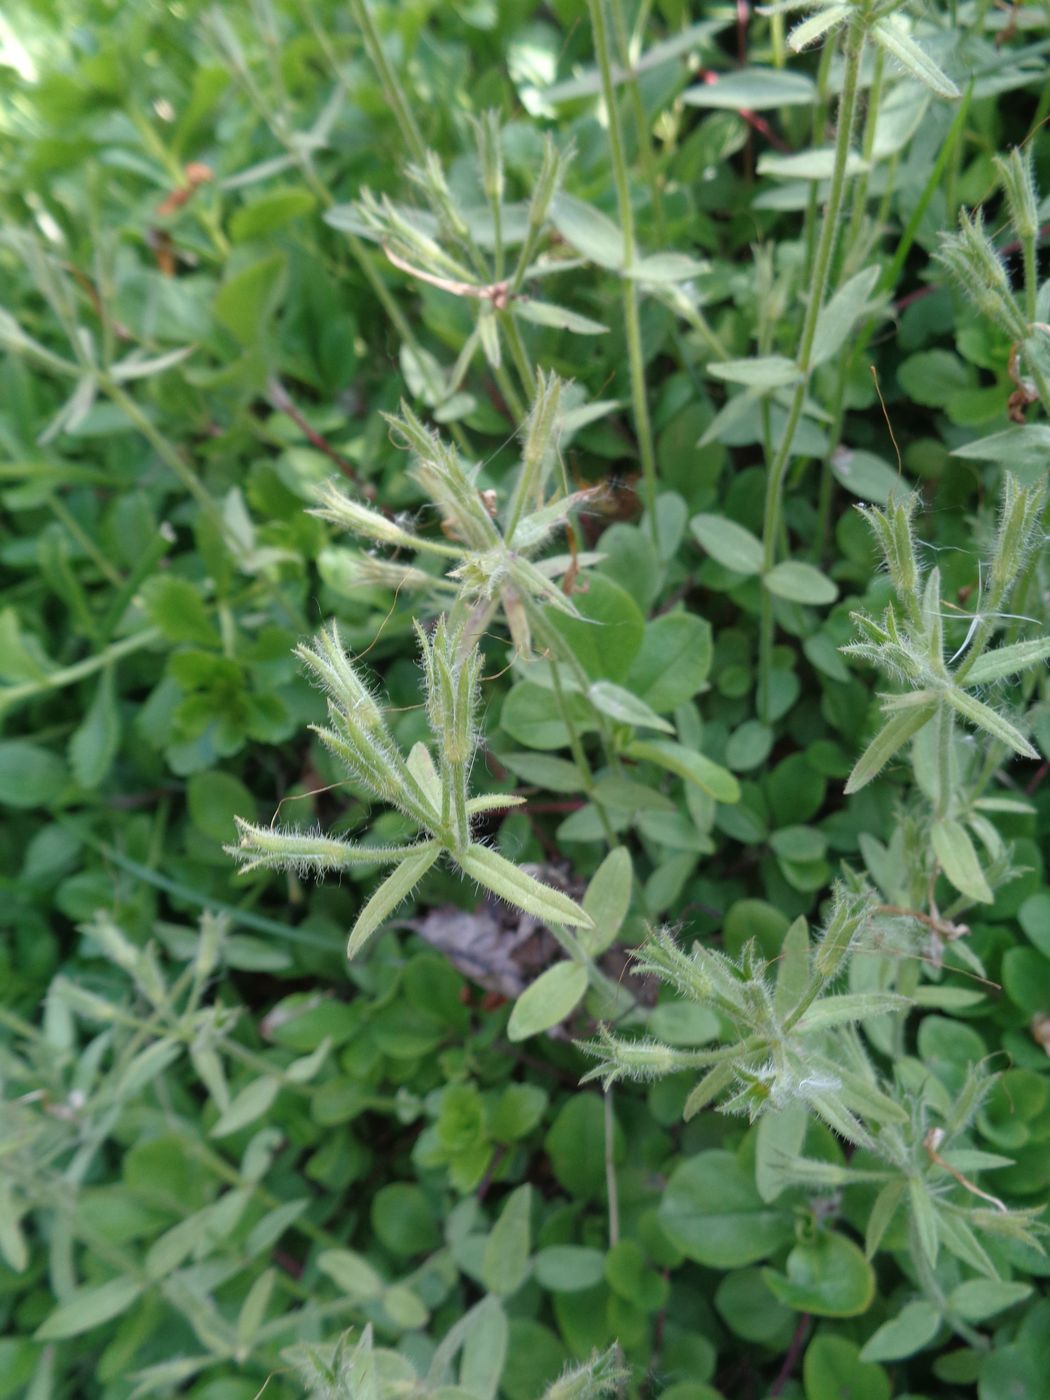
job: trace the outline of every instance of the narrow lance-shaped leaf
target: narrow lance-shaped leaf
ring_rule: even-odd
[[[605,858],[591,879],[583,899],[583,908],[593,921],[593,928],[579,934],[581,947],[588,956],[595,956],[610,946],[619,931],[630,905],[633,871],[630,855],[625,847],[620,846],[613,849]]]
[[[360,912],[348,939],[347,956],[353,958],[368,939],[409,895],[438,858],[440,848],[437,843],[421,843],[413,855],[407,856],[377,889]]]
[[[738,802],[740,797],[739,784],[733,774],[701,753],[691,750],[676,742],[664,740],[633,741],[625,750],[630,757],[658,764],[698,787],[718,802],[729,804]]]
[[[852,770],[845,788],[845,793],[849,795],[861,789],[876,776],[890,760],[933,716],[936,710],[936,704],[926,704],[895,714],[880,730]]]
[[[246,1358],[263,1323],[277,1277],[275,1269],[269,1268],[257,1277],[249,1290],[239,1313],[236,1328],[238,1355]]]
[[[788,35],[788,46],[796,53],[802,52],[805,48],[818,41],[849,17],[850,7],[844,4],[830,5],[793,28]]]
[[[530,1223],[531,1187],[527,1184],[518,1187],[507,1199],[500,1216],[487,1240],[482,1261],[482,1277],[487,1289],[506,1297],[516,1292],[526,1277],[530,1247]]]
[[[727,1061],[717,1065],[705,1075],[689,1094],[683,1109],[683,1118],[687,1122],[718,1097],[732,1083],[735,1070],[732,1063]]]
[[[762,390],[768,390],[796,383],[801,377],[801,370],[795,361],[779,355],[712,362],[708,371],[717,378]]]
[[[523,319],[536,324],[568,330],[577,334],[597,335],[608,333],[608,327],[576,312],[552,303],[524,299],[514,303],[514,314]]]
[[[236,1095],[211,1129],[210,1136],[220,1138],[232,1134],[259,1118],[270,1108],[280,1088],[280,1082],[275,1078],[263,1077],[252,1081]]]
[[[878,265],[873,265],[858,273],[838,289],[822,309],[818,317],[810,361],[814,365],[825,363],[838,353],[857,319],[866,308],[879,278],[881,269]]]
[[[592,920],[571,898],[534,878],[495,851],[475,843],[453,857],[465,874],[513,905],[538,918],[569,926],[592,927]]]
[[[753,533],[725,517],[701,513],[691,519],[690,528],[694,536],[710,556],[724,567],[738,573],[749,575],[761,572],[763,565],[763,551],[761,543]]]
[[[658,716],[649,706],[630,691],[610,681],[602,680],[591,685],[587,695],[596,708],[617,721],[638,727],[651,728],[674,734],[674,728],[672,724]]]
[[[986,684],[1022,671],[1050,657],[1050,638],[1040,638],[998,648],[983,655],[974,662],[966,674],[966,683],[972,685]]]
[[[939,1249],[939,1236],[937,1215],[924,1181],[914,1180],[909,1182],[908,1191],[917,1238],[920,1246],[931,1268],[936,1265]]]
[[[121,729],[114,684],[113,667],[109,666],[102,672],[91,705],[71,739],[69,749],[70,762],[75,779],[82,788],[91,789],[98,787],[108,772],[120,743]]]
[[[890,54],[913,76],[939,96],[950,99],[960,97],[959,89],[929,57],[921,47],[908,35],[895,17],[889,16],[876,22],[870,32],[875,41]]]
[[[1038,758],[1037,751],[1017,728],[988,706],[963,690],[953,686],[944,690],[945,698],[952,707],[972,724],[990,734],[1023,757]]]
[[[240,840],[239,845],[225,847],[225,851],[241,863],[241,871],[246,872],[261,868],[294,869],[301,873],[343,869],[351,866],[394,862],[413,854],[417,848],[415,844],[403,846],[355,846],[345,841],[318,833],[301,833],[256,825],[237,817],[236,822]]]
[[[143,1290],[144,1284],[131,1277],[118,1277],[101,1284],[76,1289],[40,1326],[35,1335],[38,1340],[49,1341],[75,1336],[92,1329],[125,1312],[134,1300]]]
[[[888,992],[865,992],[861,993],[846,993],[823,998],[815,1002],[798,1021],[797,1028],[803,1032],[857,1021],[868,1017],[907,1010],[910,1004],[908,998]]]
[[[565,194],[558,194],[552,202],[550,213],[552,223],[563,238],[592,262],[611,270],[618,270],[624,265],[624,233],[612,220],[592,206]]]

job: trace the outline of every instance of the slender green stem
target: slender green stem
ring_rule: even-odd
[[[870,169],[872,162],[884,73],[884,52],[880,48],[876,54],[872,81],[868,91],[862,151],[865,167],[861,172],[854,187],[850,219],[840,256],[840,268],[848,267],[850,255],[861,233],[866,205],[870,180]]]
[[[620,1230],[618,1187],[615,1162],[615,1120],[613,1110],[613,1091],[611,1086],[604,1092],[604,1153],[609,1222],[609,1246],[614,1249],[619,1242]]]
[[[953,768],[954,716],[947,704],[942,703],[938,709],[935,722],[937,726],[937,799],[935,811],[936,818],[941,819],[946,818],[951,808],[954,793]]]
[[[449,764],[450,771],[449,775],[454,807],[454,828],[456,839],[456,849],[461,852],[465,852],[470,843],[470,823],[467,811],[467,777],[465,763]]]
[[[549,659],[552,681],[559,712],[568,732],[569,746],[580,774],[584,791],[593,803],[609,847],[616,847],[619,842],[604,807],[594,794],[593,772],[585,752],[563,689],[558,662],[552,655]]]
[[[72,514],[58,495],[54,494],[49,497],[48,503],[56,516],[79,544],[105,578],[119,588],[125,581]]]
[[[536,381],[535,372],[517,322],[512,313],[505,312],[501,314],[501,320],[504,324],[508,343],[510,347],[515,366],[523,387],[529,398],[533,398],[536,392]]]
[[[631,40],[628,34],[621,0],[609,0],[611,17],[621,64],[627,76],[626,85],[635,126],[640,160],[650,192],[656,238],[661,247],[665,244],[667,237],[666,221],[658,172],[652,144],[651,126],[646,113],[636,72],[632,63]]]
[[[925,1252],[913,1212],[909,1218],[909,1253],[915,1267],[919,1283],[928,1300],[937,1310],[951,1329],[973,1347],[981,1351],[988,1351],[988,1341],[984,1336],[964,1322],[951,1307],[943,1290],[938,1282]]]
[[[786,55],[784,17],[782,11],[775,11],[770,17],[770,34],[774,66],[779,69],[784,67]]]
[[[826,43],[821,51],[816,80],[817,100],[813,109],[811,129],[811,142],[814,147],[820,147],[824,145],[829,103],[828,94],[832,59],[835,51],[834,43]],[[804,241],[805,251],[804,266],[812,267],[816,242],[819,208],[818,185],[814,181],[810,188],[804,223]]]
[[[543,224],[530,221],[527,229],[525,238],[520,248],[517,262],[513,273],[509,281],[508,294],[511,298],[518,294],[531,263],[543,230]]]
[[[880,285],[883,290],[890,290],[896,287],[905,262],[935,191],[942,187],[945,170],[952,155],[959,145],[967,117],[972,90],[972,84],[964,94],[920,197],[905,227],[893,259],[884,272]],[[869,331],[862,340],[865,344],[870,336]]]
[[[108,375],[99,375],[99,386],[147,440],[164,463],[171,468],[186,490],[197,502],[208,519],[221,534],[225,534],[223,519],[216,503],[196,474],[169,439],[159,431],[134,399],[115,381]]]
[[[800,420],[808,386],[812,353],[818,318],[824,302],[847,176],[847,167],[857,103],[860,68],[865,36],[862,28],[854,24],[847,33],[844,83],[838,110],[838,129],[830,190],[815,257],[797,359],[800,376],[794,392],[778,451],[768,470],[763,527],[763,572],[768,572],[774,565],[781,522],[784,479],[792,458],[792,443]],[[768,720],[774,631],[771,593],[763,588],[761,603],[758,711],[762,720]]]
[[[504,278],[506,252],[504,247],[502,221],[502,207],[499,191],[494,189],[489,196],[489,203],[493,221],[494,253],[494,264],[495,281],[500,281]]]
[[[526,416],[526,408],[515,387],[513,381],[504,364],[492,366],[493,374],[502,397],[516,425],[523,423]]]
[[[535,604],[528,607],[528,616],[535,632],[543,638],[550,656],[565,662],[582,694],[586,695],[591,683],[590,679],[573,651],[561,634],[548,620],[541,605]],[[613,738],[609,719],[603,712],[595,710],[595,714],[606,759],[615,772],[622,772],[622,765]]]
[[[1046,413],[1050,416],[1050,382],[1033,355],[1025,355],[1025,364],[1031,378],[1034,383],[1039,396],[1040,403]]]
[[[623,233],[624,274],[634,266],[636,254],[634,221],[620,117],[612,68],[612,60],[605,13],[605,0],[588,0],[596,54],[601,77],[620,220]],[[655,506],[657,485],[655,453],[647,400],[637,285],[631,277],[623,275],[621,279],[625,330],[630,372],[633,412],[642,465],[645,499],[654,543],[658,543]]]
[[[393,111],[405,141],[414,160],[421,166],[426,162],[426,147],[413,113],[395,72],[387,59],[380,37],[371,15],[367,0],[350,0],[350,8],[354,18],[360,29],[368,55],[379,76],[387,102]]]
[[[872,82],[868,94],[862,150],[865,165],[854,187],[850,220],[839,259],[841,272],[849,271],[851,256],[861,236],[868,194],[884,72],[884,52],[880,49],[876,55]],[[813,538],[812,556],[819,565],[824,555],[828,539],[835,482],[831,467],[831,455],[839,444],[844,414],[845,394],[856,359],[855,353],[849,352],[838,361],[832,414],[834,426],[829,436],[831,450],[822,461],[817,513],[817,526]]]
[[[103,669],[122,657],[152,644],[162,638],[159,629],[150,627],[112,644],[96,654],[82,661],[49,673],[38,680],[22,682],[16,685],[0,687],[0,711],[41,694],[66,687]]]
[[[902,269],[934,192],[940,185],[946,164],[964,129],[970,97],[969,88],[963,98],[918,202],[899,240],[893,259],[884,272],[879,284],[882,291],[887,292],[896,287]],[[833,450],[840,442],[844,418],[845,393],[854,366],[865,351],[875,330],[876,320],[872,317],[862,328],[841,366],[835,389],[832,410],[832,424],[828,436]],[[818,507],[818,518],[814,541],[814,557],[820,559],[828,542],[834,482],[827,460],[823,470]],[[883,224],[888,216],[889,200],[896,183],[891,178],[876,217],[877,224]],[[898,160],[896,154],[891,160],[891,169]]]

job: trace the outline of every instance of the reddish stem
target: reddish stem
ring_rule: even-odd
[[[332,460],[342,473],[361,488],[363,494],[371,500],[375,497],[375,489],[370,484],[362,485],[356,468],[320,434],[314,430],[296,406],[287,391],[277,377],[273,375],[267,383],[267,397],[272,407],[291,419],[305,436],[312,446]]]

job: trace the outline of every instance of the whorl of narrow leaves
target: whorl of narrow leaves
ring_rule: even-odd
[[[871,662],[907,691],[881,697],[886,720],[851,771],[844,791],[851,795],[873,780],[926,725],[944,713],[960,719],[1022,757],[1035,758],[1038,753],[1019,726],[972,693],[975,687],[1006,679],[1044,661],[1050,653],[1050,639],[1035,639],[986,651],[1010,593],[1026,567],[1039,538],[1046,491],[1044,482],[1024,487],[1008,473],[1003,484],[995,546],[986,572],[987,588],[961,647],[950,660],[945,658],[944,625],[953,614],[941,595],[940,570],[932,568],[924,582],[918,565],[913,530],[916,497],[860,509],[874,534],[896,594],[900,616],[892,603],[878,620],[860,612],[852,614],[860,637],[842,650]]]
[[[462,625],[453,625],[442,615],[431,634],[417,626],[424,673],[427,718],[439,760],[436,767],[426,747],[418,744],[406,760],[394,739],[381,708],[343,648],[335,623],[295,651],[328,698],[331,727],[314,727],[319,739],[346,767],[352,777],[376,797],[401,809],[419,825],[426,838],[403,846],[363,846],[319,833],[303,833],[237,821],[239,843],[226,848],[245,872],[267,867],[318,875],[355,866],[383,864],[395,866],[362,907],[348,940],[348,956],[353,957],[414,891],[423,877],[444,853],[468,878],[535,917],[566,926],[592,927],[592,920],[570,897],[542,883],[489,848],[472,840],[471,817],[493,805],[490,797],[470,798],[469,773],[478,741],[477,716],[480,675],[480,653]],[[499,806],[511,805],[515,799],[499,798]]]
[[[746,944],[738,960],[698,942],[687,953],[666,930],[655,933],[638,951],[638,969],[671,985],[683,998],[717,1014],[721,1044],[683,1051],[649,1037],[631,1039],[602,1028],[597,1039],[580,1047],[599,1062],[585,1077],[602,1081],[607,1088],[620,1079],[645,1081],[690,1068],[702,1074],[690,1101],[691,1111],[715,1101],[723,1112],[744,1114],[751,1120],[799,1101],[848,1140],[869,1145],[872,1135],[863,1123],[867,1116],[882,1121],[901,1115],[898,1108],[880,1089],[853,1027],[868,1017],[906,1010],[907,998],[886,992],[831,992],[872,921],[876,904],[870,890],[837,885],[823,937],[811,946],[803,919],[789,932],[778,967],[763,957],[755,941]]]

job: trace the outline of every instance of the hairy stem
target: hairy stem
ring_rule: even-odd
[[[808,386],[812,353],[818,318],[824,302],[847,178],[847,165],[856,110],[860,68],[865,36],[862,28],[855,24],[847,34],[844,84],[839,104],[835,158],[827,205],[816,252],[797,359],[800,372],[778,451],[768,470],[763,528],[763,573],[768,572],[775,564],[777,540],[781,525],[784,478],[792,458],[792,442],[800,420]],[[763,721],[768,721],[774,632],[772,595],[763,588],[761,602],[758,710]]]
[[[611,17],[621,64],[627,75],[626,85],[636,131],[639,155],[650,193],[656,238],[661,247],[666,242],[667,232],[662,193],[653,149],[650,125],[645,109],[637,76],[631,61],[630,42],[623,11],[622,0],[610,0]]]
[[[413,113],[398,79],[384,52],[379,34],[372,19],[367,0],[350,0],[350,8],[354,18],[360,29],[367,53],[379,77],[386,99],[394,114],[413,159],[422,166],[426,159],[426,147]]]
[[[620,118],[612,69],[612,59],[603,0],[589,0],[589,8],[607,118],[610,148],[623,240],[624,272],[633,267],[636,255],[634,220]],[[656,470],[655,453],[647,400],[637,284],[628,276],[621,276],[625,334],[629,360],[633,413],[642,466],[645,500],[654,543],[658,543],[655,507],[656,493]]]

